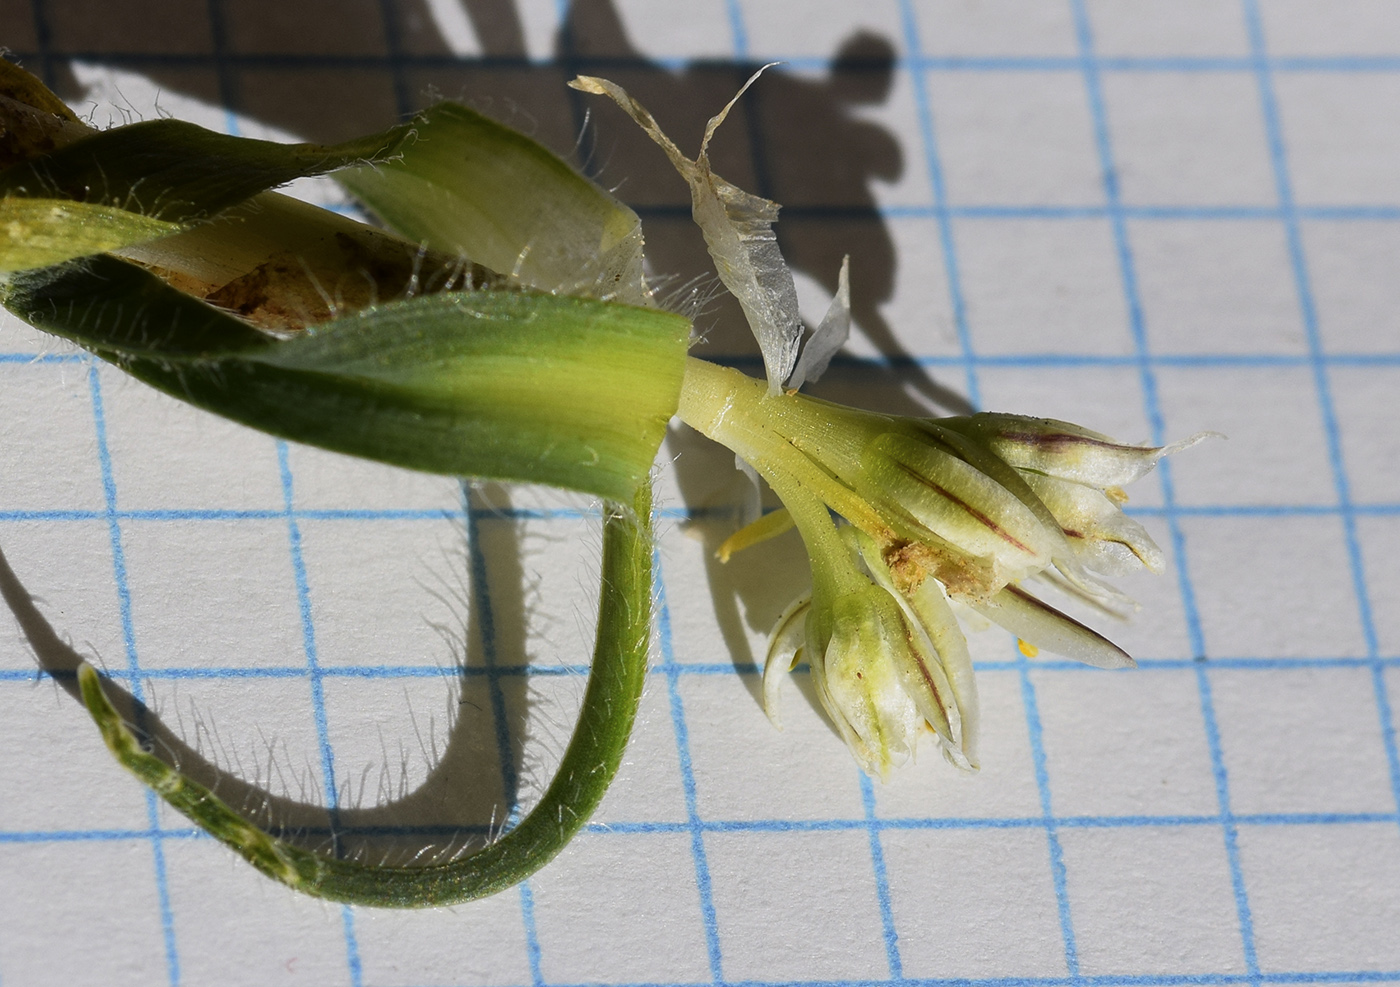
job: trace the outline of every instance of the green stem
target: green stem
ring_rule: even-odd
[[[745,458],[763,475],[789,512],[807,548],[812,567],[814,601],[822,602],[861,588],[867,581],[860,576],[828,510],[828,503],[850,521],[884,528],[884,524],[865,502],[811,460],[773,427],[774,420],[803,414],[793,394],[768,395],[764,383],[739,372],[688,357],[678,413],[683,421]]]
[[[78,673],[83,699],[114,756],[174,807],[272,878],[305,893],[340,902],[387,907],[420,907],[448,905],[493,894],[526,878],[558,854],[595,810],[616,773],[634,722],[647,669],[651,618],[651,490],[644,482],[631,507],[605,503],[601,601],[594,656],[577,726],[557,773],[538,804],[520,824],[483,850],[449,863],[426,866],[387,867],[334,858],[289,845],[257,829],[209,791],[145,750],[105,695],[97,671],[84,663]]]
[[[764,384],[737,371],[687,357],[677,415],[701,433],[733,450],[763,475],[791,511],[814,558],[818,553],[844,559],[850,554],[842,544],[833,552],[808,537],[808,531],[821,528],[809,509],[805,528],[800,503],[812,500],[823,513],[829,507],[882,546],[916,542],[965,567],[975,567],[977,561],[917,519],[899,499],[893,498],[867,468],[867,451],[875,440],[886,434],[904,435],[916,441],[928,441],[919,422],[854,409],[791,392],[768,395]]]
[[[783,426],[802,422],[809,417],[800,399],[791,394],[768,395],[765,383],[733,370],[687,356],[677,415],[686,423],[709,438],[729,448],[752,465],[777,491],[783,480],[775,475],[785,473],[790,477],[787,484],[806,488],[852,523],[872,531],[885,530],[886,524],[862,498],[818,465],[781,432]],[[846,437],[826,426],[829,442],[840,443]],[[793,517],[802,525],[796,509]]]

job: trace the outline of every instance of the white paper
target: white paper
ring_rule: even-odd
[[[587,832],[525,886],[458,908],[400,913],[324,904],[272,884],[160,804],[110,759],[78,703],[37,670],[31,641],[60,665],[74,653],[136,679],[161,721],[226,770],[272,789],[274,818],[321,826],[329,766],[349,823],[498,826],[508,774],[528,801],[547,781],[573,724],[591,637],[600,535],[588,502],[547,491],[472,488],[288,446],[186,408],[6,318],[0,331],[0,543],[27,627],[0,619],[0,984],[504,984],[962,981],[983,984],[1400,982],[1400,564],[1400,9],[1378,3],[1319,13],[1303,3],[860,3],[743,2],[670,7],[664,31],[649,6],[580,4],[578,46],[648,53],[624,81],[678,137],[701,125],[756,65],[778,58],[716,139],[716,169],[784,205],[779,230],[810,321],[819,317],[849,252],[854,335],[815,393],[883,410],[947,414],[932,401],[1061,418],[1134,442],[1223,431],[1133,487],[1130,507],[1167,554],[1167,574],[1121,581],[1143,608],[1128,625],[1101,627],[1142,665],[1114,673],[1021,656],[1001,629],[970,633],[983,700],[983,771],[966,777],[928,752],[885,785],[864,779],[797,676],[778,732],[764,718],[756,669],[772,622],[806,586],[805,555],[794,536],[715,562],[745,494],[730,453],[679,427],[659,455],[661,608],[655,669],[621,776]],[[673,214],[688,198],[661,156],[596,106],[600,177],[643,208],[652,265],[704,262]],[[457,93],[444,42],[404,3],[405,84]],[[701,354],[762,371],[730,301],[701,316]],[[551,52],[559,10],[534,1],[513,11],[529,52]],[[389,79],[374,55],[316,63],[319,81]],[[524,111],[549,139],[575,128],[564,97]],[[830,59],[862,31],[863,70],[831,77]],[[232,63],[247,99],[272,78],[258,57]],[[313,63],[333,41],[291,28],[281,42]],[[494,703],[509,711],[512,771],[502,776]],[[85,64],[159,73],[152,63],[85,50]],[[60,47],[79,6],[45,3]],[[166,78],[160,104],[182,115],[191,103]],[[688,59],[738,58],[721,81]],[[253,2],[237,6],[235,26],[278,13]],[[280,75],[291,102],[311,75]],[[472,85],[512,85],[485,72]],[[206,126],[235,119],[211,107]]]

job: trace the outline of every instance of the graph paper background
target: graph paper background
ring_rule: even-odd
[[[682,185],[622,115],[562,89],[577,70],[607,75],[633,89],[685,148],[756,64],[782,59],[720,132],[718,171],[785,203],[781,233],[809,316],[822,312],[848,251],[859,332],[818,392],[891,411],[995,409],[1064,417],[1133,441],[1225,431],[1138,484],[1130,507],[1168,552],[1169,575],[1129,581],[1144,611],[1114,634],[1143,668],[1114,674],[1022,655],[998,628],[971,635],[986,711],[985,771],[965,778],[930,756],[884,785],[866,780],[816,713],[803,675],[787,689],[781,734],[761,715],[755,671],[769,625],[804,584],[801,546],[787,540],[721,567],[710,558],[743,492],[725,453],[678,429],[663,450],[657,655],[638,730],[618,783],[592,825],[556,862],[516,890],[459,908],[401,913],[332,906],[284,892],[166,810],[111,762],[65,685],[78,655],[97,661],[152,709],[196,771],[222,770],[221,792],[315,844],[335,832],[349,852],[400,858],[470,843],[538,794],[565,742],[582,689],[600,541],[592,505],[546,491],[458,486],[276,442],[181,407],[8,319],[0,325],[0,583],[13,615],[0,625],[0,984],[566,985],[586,983],[1339,984],[1400,982],[1400,428],[1400,4],[1378,0],[944,0],[628,2],[524,0],[0,0],[0,44],[98,122],[165,112],[236,132],[331,140],[384,126],[437,94],[466,97],[578,159],[643,213],[653,268],[687,279],[707,270]],[[701,354],[758,369],[732,303],[715,302]]]

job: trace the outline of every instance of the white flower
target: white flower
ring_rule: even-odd
[[[897,590],[872,541],[854,528],[844,527],[840,533],[850,552],[847,562],[814,568],[814,592],[790,605],[774,631],[764,670],[764,701],[769,717],[779,726],[778,693],[782,678],[799,654],[810,662],[815,690],[821,703],[863,769],[879,777],[914,755],[920,735],[931,729],[937,734],[947,758],[962,768],[976,769],[976,688],[966,644],[941,588],[932,580],[910,597]]]
[[[1163,554],[1142,526],[1122,512],[1123,485],[1143,476],[1164,456],[1204,437],[1164,447],[1127,445],[1067,423],[996,414],[944,419],[895,418],[837,406],[792,392],[768,395],[760,382],[721,368],[691,366],[681,410],[686,420],[742,455],[772,485],[807,545],[813,576],[812,597],[791,606],[775,632],[765,668],[765,705],[776,722],[777,681],[796,659],[809,661],[818,697],[863,769],[880,777],[912,755],[925,728],[936,734],[947,758],[963,767],[976,768],[977,699],[967,649],[950,603],[962,603],[1014,633],[1030,647],[1108,668],[1131,666],[1132,657],[1095,631],[1046,603],[1026,588],[1033,579],[1051,583],[1110,614],[1125,615],[1134,603],[1098,577],[1164,568]],[[781,514],[741,530],[721,548],[722,557],[790,527]],[[848,523],[838,528],[833,511]]]

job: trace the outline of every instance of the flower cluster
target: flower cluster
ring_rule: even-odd
[[[762,474],[785,504],[784,511],[739,532],[721,549],[722,556],[795,524],[804,539],[812,563],[813,591],[787,610],[775,631],[764,671],[765,705],[775,722],[780,678],[797,660],[809,661],[818,698],[863,768],[880,777],[913,754],[920,734],[931,728],[950,762],[976,768],[977,695],[967,646],[953,612],[959,603],[1008,629],[1029,646],[1107,668],[1130,666],[1132,658],[1098,633],[1039,599],[1024,587],[1032,577],[1049,582],[1105,612],[1125,614],[1134,604],[1098,576],[1164,568],[1163,554],[1142,525],[1123,513],[1124,486],[1148,473],[1160,458],[1201,438],[1163,447],[1128,445],[1068,423],[999,413],[939,419],[898,418],[840,407],[792,391],[769,396],[761,382],[691,360],[681,414],[701,431],[731,447]]]

